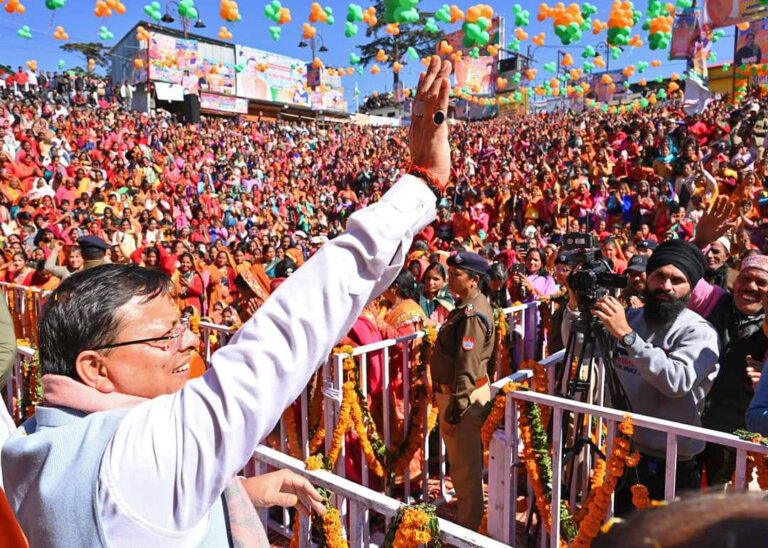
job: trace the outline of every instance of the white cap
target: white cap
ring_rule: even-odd
[[[322,236],[315,236],[311,238],[310,243],[313,245],[323,245],[329,241],[329,240],[326,236],[320,235]]]
[[[731,243],[729,239],[724,236],[722,236],[715,241],[715,243],[718,243],[724,247],[727,253],[730,253],[731,245]]]

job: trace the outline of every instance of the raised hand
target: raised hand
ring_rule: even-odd
[[[723,235],[729,230],[735,227],[736,222],[730,219],[735,207],[735,203],[729,203],[729,198],[726,196],[719,196],[710,209],[710,211],[702,216],[696,226],[696,235],[693,241],[698,247],[703,248],[716,240]]]
[[[426,169],[436,176],[442,188],[447,184],[450,176],[450,148],[448,140],[449,133],[447,119],[448,105],[451,87],[448,78],[452,69],[450,61],[441,61],[438,56],[433,56],[426,73],[421,73],[414,103],[409,138],[409,146],[413,165]],[[439,125],[435,123],[434,114],[442,110],[444,119]]]

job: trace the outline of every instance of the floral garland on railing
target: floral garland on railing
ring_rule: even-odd
[[[316,381],[315,388],[310,401],[309,414],[309,430],[308,432],[310,440],[309,445],[309,454],[311,455],[316,453],[324,441],[325,437],[324,406],[324,398],[322,382],[318,377],[322,373],[316,373],[315,376]]]
[[[355,372],[356,364],[352,355],[353,349],[349,344],[333,350],[334,354],[344,354],[348,355],[343,360],[343,374],[347,374],[347,379],[342,386],[342,402],[337,423],[333,432],[330,451],[328,457],[334,466],[337,461],[342,448],[345,434],[349,429],[354,428],[367,462],[372,471],[378,476],[383,478],[385,474],[384,467],[378,459],[369,439],[368,434],[368,428],[375,430],[375,424],[371,421],[367,426],[361,406],[361,401],[356,387]]]
[[[416,548],[421,545],[431,545],[436,548],[440,548],[440,530],[439,523],[434,506],[430,504],[420,504],[411,506],[401,506],[390,524],[383,544],[383,548]]]
[[[353,349],[350,345],[334,349],[334,354],[346,354],[343,363],[343,371],[348,376],[342,387],[342,402],[337,423],[334,429],[328,456],[334,466],[343,445],[344,436],[350,428],[354,428],[369,467],[378,477],[385,478],[393,484],[396,477],[404,473],[417,450],[423,445],[424,435],[422,425],[426,416],[428,433],[433,430],[437,422],[438,410],[435,404],[431,378],[428,367],[437,337],[437,329],[428,325],[419,352],[414,360],[412,395],[408,435],[400,446],[387,448],[380,437],[364,396],[356,380],[357,365],[352,355]],[[321,442],[318,429],[310,445],[310,453],[317,449]]]
[[[22,380],[21,401],[17,401],[14,417],[18,423],[34,415],[35,407],[43,400],[43,391],[39,363],[39,352],[36,348],[34,354],[30,359],[24,359],[22,365]],[[25,339],[17,339],[17,347],[23,346],[28,347],[32,346],[29,340]]]
[[[344,537],[342,524],[338,510],[332,506],[330,501],[331,493],[323,488],[317,488],[323,499],[323,503],[327,511],[325,515],[319,520],[313,520],[313,525],[320,524],[316,531],[320,537],[319,541],[319,545],[329,548],[349,548],[348,542]],[[311,456],[305,460],[305,466],[307,470],[311,471],[323,469],[328,471],[332,470],[333,464],[321,454]],[[293,533],[289,547],[294,548],[299,548],[299,521],[298,516],[294,516],[294,521],[292,529]]]
[[[393,484],[396,476],[401,476],[406,472],[411,461],[419,448],[423,446],[424,434],[422,427],[426,414],[427,418],[427,436],[435,428],[438,417],[438,408],[434,399],[433,387],[429,365],[437,338],[438,332],[434,326],[426,326],[423,340],[413,368],[413,376],[414,382],[411,389],[413,398],[410,409],[408,435],[401,445],[396,448],[388,448],[386,462],[390,471],[389,480]]]
[[[624,473],[625,466],[637,465],[639,461],[639,453],[630,454],[631,438],[634,433],[634,427],[630,417],[626,416],[620,424],[604,469],[600,477],[596,473],[592,483],[596,485],[593,489],[594,494],[587,506],[587,514],[580,522],[578,532],[571,548],[588,548],[599,533],[603,522],[607,514],[618,480]],[[638,502],[643,502],[643,485],[632,491],[634,500],[636,490]]]
[[[285,409],[282,416],[285,426],[289,452],[291,456],[297,459],[301,459],[301,445],[299,441],[298,431],[295,419],[293,406],[290,406]]]
[[[537,509],[548,533],[551,533],[552,464],[549,452],[549,444],[546,432],[541,419],[541,412],[537,404],[519,400],[518,405],[520,417],[519,423],[521,438],[523,442],[523,457],[528,477],[534,492]],[[568,541],[576,536],[576,529],[565,501],[561,501],[560,512],[561,531],[560,546],[566,546]]]
[[[523,386],[520,383],[508,382],[498,391],[491,402],[489,402],[488,413],[485,418],[481,430],[481,437],[484,453],[484,459],[487,464],[489,454],[489,446],[494,433],[498,428],[504,418],[506,398],[506,394],[517,390]]]
[[[507,345],[508,341],[509,326],[506,314],[503,313],[503,309],[497,307],[493,309],[495,336],[495,342],[493,351],[491,357],[488,362],[487,372],[490,379],[494,379],[495,369],[498,360],[503,364],[509,364],[510,350]],[[502,366],[499,371],[505,371]]]

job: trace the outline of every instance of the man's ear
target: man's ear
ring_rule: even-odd
[[[84,350],[76,357],[75,367],[78,375],[84,384],[106,394],[113,392],[117,389],[110,379],[108,373],[105,360],[99,352],[92,350]]]

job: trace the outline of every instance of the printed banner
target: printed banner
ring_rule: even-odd
[[[618,96],[623,95],[626,91],[626,78],[621,70],[613,70],[604,72],[592,74],[592,89],[596,95],[597,101],[602,102],[609,102]],[[602,83],[603,74],[608,74],[615,85],[615,90],[612,91],[612,84]]]
[[[500,116],[518,116],[526,114],[528,110],[528,93],[521,93],[521,101],[518,102],[514,101],[514,92],[505,92],[497,95],[497,99],[504,98],[508,99],[509,103],[503,103],[502,101],[498,101],[498,108]]]
[[[463,58],[454,63],[454,86],[459,89],[466,88],[465,92],[477,95],[488,95],[491,90],[491,82],[496,82],[495,71],[497,64],[496,58],[487,56],[483,56],[476,59],[470,58]]]
[[[348,106],[344,97],[344,93],[343,89],[333,89],[326,91],[314,91],[310,93],[311,103],[312,110],[333,110],[345,112],[348,110]]]
[[[768,18],[763,20],[751,22],[749,28],[743,31],[736,29],[737,33],[736,42],[736,52],[734,58],[734,64],[737,68],[742,65],[759,64],[765,62],[764,59],[768,59]]]
[[[248,100],[241,98],[202,92],[200,94],[200,105],[201,109],[221,112],[233,114],[248,114]]]
[[[152,32],[150,36],[149,53],[149,76],[151,80],[182,85],[188,93],[196,94],[201,90],[230,95],[236,95],[236,82],[234,65],[232,63],[233,50],[213,44],[202,44],[195,40],[178,38],[162,33]],[[209,56],[203,55],[204,50]]]
[[[718,28],[732,26],[744,22],[764,19],[768,14],[768,5],[764,4],[761,0],[702,0],[701,4],[702,16],[702,23],[710,30]]]
[[[237,60],[242,69],[237,76],[238,91],[240,96],[254,99],[310,106],[310,97],[305,88],[305,61],[244,46],[237,45],[236,50]]]
[[[687,59],[690,57],[691,45],[698,31],[699,13],[696,9],[691,8],[676,11],[669,54],[669,59]]]

